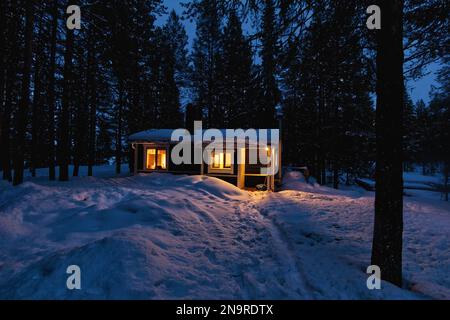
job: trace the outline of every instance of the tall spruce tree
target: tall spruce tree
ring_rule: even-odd
[[[188,48],[188,36],[184,26],[183,25],[181,19],[173,9],[169,15],[168,19],[163,29],[164,34],[170,48],[174,52],[175,66],[175,77],[176,83],[180,91],[184,91],[190,86],[190,77],[191,69]]]
[[[434,158],[441,164],[442,180],[442,191],[445,201],[449,201],[450,185],[450,74],[449,57],[446,57],[443,61],[448,63],[439,71],[437,79],[440,85],[433,93],[433,97],[430,103],[430,110],[433,118],[431,130],[433,133],[433,139],[431,142],[434,152]]]
[[[3,179],[12,181],[12,159],[14,146],[13,139],[14,126],[13,115],[19,104],[20,90],[21,84],[19,75],[20,73],[19,67],[22,62],[22,57],[16,52],[24,52],[24,47],[23,43],[24,37],[22,19],[23,10],[20,6],[15,6],[13,1],[7,1],[3,3],[5,7],[5,11],[10,15],[6,15],[5,26],[5,41],[3,45],[5,64],[5,86],[3,116],[1,120],[2,142],[2,163]]]
[[[228,17],[226,25],[223,32],[223,88],[222,92],[223,96],[224,114],[225,121],[224,125],[228,128],[248,128],[252,126],[256,112],[254,106],[256,97],[254,91],[252,80],[252,53],[251,48],[247,40],[243,35],[242,26],[235,10],[232,10]]]
[[[48,111],[48,129],[47,133],[48,155],[49,181],[56,180],[55,159],[56,154],[55,149],[55,142],[56,138],[55,129],[56,127],[55,122],[56,100],[56,83],[55,79],[56,75],[56,68],[57,60],[56,62],[58,29],[58,0],[53,0],[50,6],[51,25],[50,32],[50,47],[48,76],[48,93],[47,97]]]
[[[403,129],[404,89],[404,74],[403,65],[404,61],[403,44],[403,16],[404,4],[403,0],[383,0],[378,2],[382,13],[382,27],[377,33],[377,94],[376,127],[377,138],[376,147],[377,152],[376,159],[376,181],[375,218],[372,255],[372,264],[379,266],[382,271],[382,278],[398,286],[402,286],[402,255],[403,233],[403,168],[402,163]]]
[[[72,107],[71,99],[73,96],[74,87],[73,76],[73,67],[74,37],[74,30],[66,29],[65,40],[64,66],[61,105],[59,113],[58,133],[58,154],[59,176],[59,181],[69,181],[69,167],[71,156],[70,121],[71,115],[71,105]]]
[[[25,150],[27,120],[29,112],[30,102],[30,83],[32,60],[32,45],[33,37],[34,15],[34,0],[27,0],[25,4],[25,36],[24,40],[25,44],[23,69],[22,74],[22,82],[20,106],[16,116],[16,133],[14,159],[14,170],[13,185],[20,185],[23,181],[24,172]]]
[[[261,79],[262,99],[258,102],[260,103],[257,122],[259,127],[271,128],[276,126],[276,109],[280,101],[280,93],[276,79],[277,73],[278,36],[276,28],[277,24],[276,19],[275,5],[273,0],[266,0],[264,3],[264,7],[262,15],[262,36],[261,40],[262,44],[262,49],[260,54],[262,62],[261,71]]]
[[[170,38],[172,35],[167,33],[166,29],[160,30],[161,38],[158,47],[161,54],[159,82],[159,117],[159,127],[164,128],[179,128],[182,124],[182,118],[180,108],[180,92],[176,80],[176,56],[177,58],[176,46],[172,45]]]
[[[216,0],[202,0],[197,9],[197,23],[196,36],[193,47],[193,70],[192,83],[195,96],[195,103],[206,110],[207,116],[207,125],[210,127],[221,128],[224,124],[224,115],[223,105],[221,99],[221,90],[223,75],[222,50],[221,35],[221,18]]]

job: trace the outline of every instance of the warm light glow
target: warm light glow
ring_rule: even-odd
[[[224,153],[223,152],[221,153],[213,153],[212,156],[212,163],[211,165],[213,169],[230,169],[232,164],[232,153],[228,152]]]
[[[167,154],[165,149],[156,149],[152,148],[154,149],[147,149],[146,154],[146,169],[149,170],[166,170],[167,168]]]
[[[149,170],[155,170],[156,168],[156,149],[147,149],[147,156],[146,169]]]
[[[226,153],[225,156],[224,168],[231,168],[232,158],[232,154],[230,153]]]
[[[157,163],[157,167],[162,169],[165,170],[166,168],[166,150],[159,149],[158,152]]]
[[[216,169],[220,169],[221,167],[221,155],[223,159],[223,154],[213,154],[213,162],[212,167]]]

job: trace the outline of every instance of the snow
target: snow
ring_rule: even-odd
[[[258,143],[258,141],[262,141],[271,142],[272,134],[272,130],[278,130],[276,129],[260,129],[253,131],[249,131],[249,133],[254,133],[254,136],[240,136],[234,137],[234,129],[230,132],[233,136],[228,137],[227,133],[229,129],[212,129],[210,130],[195,131],[201,134],[204,142],[221,141],[227,142],[228,141],[236,141],[245,143],[245,142],[253,144]],[[128,140],[132,142],[171,142],[172,134],[176,129],[151,129],[135,133],[129,136]],[[188,137],[194,142],[194,135]],[[245,134],[245,129],[241,132]],[[222,139],[221,139],[215,135],[219,135]],[[240,130],[236,132],[241,134]],[[208,134],[204,133],[208,132]],[[185,135],[184,139],[186,139]]]
[[[152,129],[144,131],[138,132],[129,136],[129,141],[142,141],[163,142],[170,142],[171,140],[172,134],[175,129]]]
[[[68,182],[47,182],[46,170],[39,170],[37,178],[27,178],[23,185],[13,188],[4,181],[0,182],[0,299],[429,299],[450,299],[450,254],[449,250],[450,206],[439,199],[438,193],[414,190],[405,199],[405,242],[404,253],[405,287],[401,289],[384,282],[381,290],[367,290],[365,269],[369,266],[373,218],[373,194],[356,187],[338,191],[312,184],[307,184],[299,172],[288,172],[283,191],[276,193],[243,191],[225,182],[211,177],[158,174],[116,177],[111,166],[95,168],[96,177],[73,178]],[[80,266],[82,290],[66,289],[67,267],[74,264]],[[81,174],[86,175],[86,169],[82,167]]]
[[[413,189],[433,191],[437,192],[437,186],[442,184],[442,177],[436,176],[426,176],[421,174],[417,172],[403,172],[403,184],[405,189]],[[359,182],[360,181],[375,191],[375,180],[368,178],[358,178]]]
[[[417,172],[404,172],[403,177],[404,181],[412,183],[421,183],[426,184],[433,183],[437,184],[442,182],[442,178],[438,176],[424,175],[421,174]]]
[[[364,282],[366,276],[363,272],[370,264],[370,257],[373,223],[373,192],[367,192],[357,188],[345,191],[338,191],[325,187],[307,185],[299,172],[291,172],[286,179],[285,191],[275,194],[270,194],[262,201],[261,205],[266,213],[283,232],[286,236],[286,242],[292,244],[292,252],[297,258],[299,268],[309,275],[311,285],[317,293],[316,298],[368,299],[373,298],[395,299],[400,298],[427,298],[450,299],[450,280],[448,276],[450,269],[449,235],[450,225],[450,204],[439,200],[439,194],[425,191],[408,191],[411,195],[405,198],[404,265],[405,291],[383,283],[385,290],[368,292]]]

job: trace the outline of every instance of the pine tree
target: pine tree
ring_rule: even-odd
[[[202,0],[199,5],[198,10],[196,37],[193,47],[193,74],[192,79],[193,89],[195,96],[195,103],[206,110],[207,118],[207,125],[211,128],[219,128],[224,125],[223,116],[224,113],[222,101],[220,101],[221,93],[222,78],[223,74],[222,69],[222,45],[220,40],[221,36],[221,21],[216,0]]]
[[[376,181],[375,216],[373,245],[372,252],[372,264],[380,267],[383,279],[399,286],[402,284],[403,203],[402,128],[403,124],[404,90],[403,64],[404,60],[403,47],[403,0],[383,0],[379,2],[382,13],[382,28],[377,34],[377,105],[376,118],[377,148]]]
[[[232,10],[228,17],[227,24],[224,29],[223,34],[223,82],[222,99],[224,106],[224,125],[228,128],[247,128],[251,127],[256,111],[252,107],[256,98],[252,86],[252,53],[250,45],[243,35],[242,26],[236,11]]]
[[[432,125],[430,129],[433,133],[433,138],[431,142],[433,146],[434,155],[434,159],[438,160],[442,165],[442,170],[443,184],[442,191],[445,201],[449,201],[450,183],[450,69],[447,58],[443,60],[447,63],[438,73],[438,82],[440,83],[440,87],[433,93],[433,98],[430,103],[430,109],[432,116]]]
[[[432,152],[432,141],[433,137],[432,128],[432,122],[431,113],[428,107],[423,100],[419,100],[417,103],[415,108],[416,112],[416,122],[414,126],[416,130],[415,134],[417,141],[417,160],[422,166],[422,174],[427,176],[427,165],[431,160]],[[405,125],[405,130],[408,130],[406,126]]]
[[[12,181],[12,156],[14,143],[12,143],[13,125],[13,114],[19,103],[20,89],[21,85],[19,77],[19,67],[22,61],[21,56],[16,52],[23,52],[24,48],[22,44],[24,39],[22,29],[21,16],[23,12],[21,8],[17,6],[11,1],[3,2],[5,6],[6,10],[10,15],[6,17],[5,30],[5,35],[6,41],[4,42],[5,58],[6,65],[5,69],[5,86],[3,116],[1,125],[2,135],[2,168],[4,180]]]
[[[161,37],[159,45],[159,51],[161,52],[160,69],[160,77],[159,84],[160,88],[159,93],[159,127],[164,128],[179,128],[182,124],[182,119],[180,109],[180,93],[176,81],[176,47],[172,45],[169,40],[171,36],[171,34],[166,33],[166,30],[161,30]]]
[[[373,134],[373,113],[372,104],[369,94],[371,89],[366,69],[367,62],[364,56],[360,36],[357,27],[361,22],[358,16],[350,14],[360,8],[357,1],[336,2],[326,7],[318,5],[311,23],[300,39],[290,41],[281,56],[284,98],[283,104],[284,120],[284,137],[286,161],[298,165],[309,165],[312,173],[320,183],[328,183],[324,173],[330,170],[333,174],[333,186],[338,189],[343,173],[347,183],[360,174],[365,173],[370,162],[373,158],[371,142]]]
[[[22,76],[21,102],[16,117],[16,130],[17,130],[15,142],[14,165],[14,171],[13,184],[18,185],[23,182],[25,154],[25,144],[27,121],[27,117],[29,112],[30,100],[30,82],[32,59],[32,44],[33,36],[34,14],[34,0],[27,0],[25,4],[25,37],[24,39],[25,43],[24,60]]]
[[[180,18],[174,10],[170,12],[169,17],[163,29],[166,39],[174,54],[175,62],[175,78],[178,88],[182,91],[189,87],[190,83],[189,79],[191,71],[188,48],[188,36]]]
[[[48,102],[47,100],[48,108],[48,129],[47,133],[48,155],[49,180],[53,181],[56,177],[55,166],[55,139],[56,141],[55,129],[56,91],[55,75],[56,71],[56,54],[57,44],[58,22],[58,0],[53,0],[50,7],[51,22],[50,51],[48,75]]]
[[[415,106],[411,98],[406,90],[405,91],[404,100],[405,104],[404,109],[404,124],[403,141],[404,145],[403,149],[404,161],[404,171],[412,171],[414,162],[417,157],[417,146],[416,139],[417,129],[416,125],[417,123]]]
[[[46,67],[46,58],[45,60],[47,41],[47,33],[45,29],[45,21],[43,16],[43,12],[38,11],[35,18],[37,27],[35,28],[34,43],[34,50],[33,93],[31,119],[31,137],[30,162],[30,168],[32,176],[36,177],[36,169],[46,164],[44,161],[46,145],[44,137],[45,135],[45,128],[43,125],[45,122],[45,106],[44,99],[45,95],[46,79],[45,71]]]
[[[59,167],[59,181],[68,181],[69,177],[70,152],[71,148],[70,129],[71,105],[71,101],[74,82],[73,81],[73,62],[74,40],[74,31],[67,29],[65,43],[64,65],[63,84],[63,89],[60,114],[59,115],[59,128],[58,126],[59,134],[58,145],[59,161],[58,159]]]
[[[273,0],[266,0],[264,3],[264,7],[262,21],[262,49],[260,54],[262,61],[261,81],[262,99],[259,103],[260,103],[257,122],[259,127],[266,128],[271,128],[276,126],[276,109],[280,101],[280,93],[276,79],[277,71],[277,63],[276,59],[278,50],[277,45],[278,39],[275,27],[276,27],[275,5]]]
[[[88,62],[88,51],[85,47],[87,41],[81,37],[80,41],[74,46],[77,48],[76,53],[74,78],[77,78],[73,82],[73,94],[72,98],[73,104],[73,123],[72,127],[73,135],[73,176],[75,177],[79,175],[79,170],[80,166],[87,163],[89,128],[89,111],[90,97],[89,93],[92,85],[92,77],[90,74],[92,71],[92,66]]]
[[[97,106],[99,98],[98,89],[102,84],[97,74],[101,66],[99,60],[102,62],[98,53],[98,40],[99,34],[94,27],[90,27],[87,33],[87,59],[86,86],[88,121],[88,154],[87,158],[88,170],[88,176],[93,176],[93,167],[96,161],[95,157],[96,149],[96,143],[97,139],[96,135],[97,129]]]
[[[4,101],[5,94],[6,60],[6,50],[4,45],[6,37],[6,16],[5,3],[1,1],[0,6],[0,42],[2,45],[0,48],[0,149],[4,150],[5,141],[10,139],[8,137],[4,137],[3,134],[4,131],[2,127],[4,124],[3,120],[5,116]],[[4,153],[3,151],[0,157],[0,165],[3,164]]]
[[[131,77],[131,69],[136,66],[137,61],[128,61],[125,57],[129,56],[132,49],[133,41],[130,34],[128,24],[131,19],[130,9],[125,3],[119,2],[114,2],[110,19],[112,25],[111,40],[111,58],[113,71],[116,78],[116,97],[114,113],[115,127],[115,151],[116,173],[120,175],[121,171],[124,125],[126,111],[126,107],[125,103],[126,99],[126,83]]]

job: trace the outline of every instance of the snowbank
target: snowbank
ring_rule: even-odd
[[[277,194],[272,194],[261,201],[260,205],[265,214],[272,219],[286,237],[286,242],[292,243],[292,252],[296,257],[300,267],[306,274],[317,298],[340,298],[345,299],[378,298],[390,299],[405,298],[427,298],[450,299],[450,252],[449,248],[450,238],[450,204],[439,200],[439,194],[425,191],[408,191],[409,196],[405,198],[404,264],[405,290],[400,290],[384,282],[382,291],[368,291],[363,280],[367,278],[365,271],[370,262],[371,247],[374,213],[373,209],[374,193],[358,188],[348,191],[341,191],[315,185],[305,185],[299,172],[292,172],[287,175],[285,190]]]
[[[338,191],[305,182],[300,173],[290,172],[286,179],[286,190],[276,193],[243,191],[223,181],[210,177],[161,174],[116,177],[111,166],[94,169],[100,177],[78,177],[64,183],[47,181],[44,170],[15,189],[5,182],[0,183],[0,299],[385,299],[450,298],[450,256],[449,251],[450,209],[448,204],[439,200],[437,194],[415,191],[405,199],[405,289],[400,289],[384,283],[381,291],[367,290],[365,270],[370,261],[374,194],[360,189]],[[81,290],[70,291],[66,287],[68,265],[78,265],[81,269]]]

